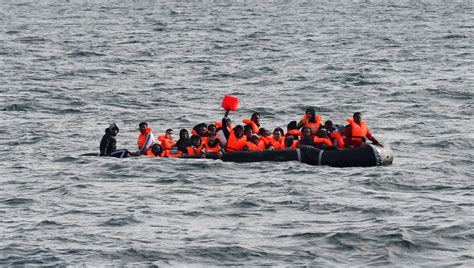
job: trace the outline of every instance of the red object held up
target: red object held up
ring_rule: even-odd
[[[239,99],[236,97],[228,95],[225,95],[223,100],[222,102],[222,106],[225,110],[236,111],[239,103]]]

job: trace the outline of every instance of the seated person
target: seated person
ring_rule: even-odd
[[[225,147],[226,152],[236,152],[241,150],[245,147],[247,139],[244,133],[243,127],[241,125],[237,125],[229,132],[228,128],[222,128],[223,133],[227,141],[226,148]],[[225,116],[222,120],[222,124],[223,126],[227,126],[227,120],[229,119]]]
[[[261,151],[265,150],[265,145],[263,141],[259,139],[258,135],[254,134],[252,134],[246,143],[246,144],[245,148],[249,151]]]
[[[297,140],[294,140],[294,136],[292,135],[287,135],[284,140],[284,144],[285,148],[290,148],[294,149],[298,147],[299,143]]]
[[[151,148],[156,142],[155,138],[152,132],[152,129],[148,127],[148,123],[142,121],[139,125],[139,132],[140,130],[139,136],[137,140],[138,150],[137,152],[131,153],[131,155],[136,156],[143,155],[154,156],[151,151]]]
[[[224,149],[222,148],[220,140],[216,137],[216,133],[215,132],[211,132],[208,134],[208,138],[206,142],[204,142],[205,153],[208,154],[217,154],[218,158],[222,157]]]
[[[261,117],[259,113],[257,112],[256,112],[251,115],[251,119],[243,119],[243,123],[250,126],[252,128],[253,132],[254,133],[258,133],[260,128],[260,117]]]
[[[177,147],[179,151],[180,151],[183,153],[187,153],[187,147],[191,145],[190,139],[189,138],[189,134],[187,130],[185,129],[181,129],[179,135],[179,139],[176,144]]]
[[[192,156],[205,157],[205,149],[200,136],[198,135],[192,135],[190,139],[191,141],[191,145],[187,147],[187,154],[188,156]]]
[[[316,136],[317,131],[321,126],[322,118],[319,117],[316,113],[314,108],[308,108],[305,113],[305,114],[302,118],[298,123],[296,127],[296,128],[300,129],[299,128],[304,126],[310,128],[312,134]]]
[[[316,136],[313,141],[314,142],[314,146],[320,149],[328,150],[332,150],[335,149],[335,148],[332,142],[329,137],[328,133],[324,128],[320,128],[322,129],[319,129]]]
[[[284,144],[283,131],[284,130],[279,127],[277,127],[273,132],[273,134],[271,138],[269,140],[269,149],[281,149],[285,148]]]
[[[161,146],[163,147],[163,150],[166,150],[171,148],[176,142],[173,138],[174,131],[172,130],[174,129],[167,129],[165,133],[165,135],[160,135],[157,139],[161,142]]]
[[[117,124],[115,123],[111,123],[108,128],[105,129],[105,133],[103,137],[102,138],[100,145],[100,156],[108,156],[122,158],[127,157],[129,153],[127,149],[121,149],[117,150],[116,145],[116,137],[119,132],[119,128]]]
[[[353,114],[353,118],[346,119],[349,124],[345,127],[344,134],[345,142],[347,147],[360,147],[364,146],[367,137],[371,141],[376,145],[378,145],[383,147],[374,136],[370,132],[367,125],[363,119],[362,121],[362,115],[359,111]]]

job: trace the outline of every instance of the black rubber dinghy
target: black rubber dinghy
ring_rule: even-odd
[[[336,167],[365,167],[389,165],[392,164],[394,156],[392,151],[386,144],[384,147],[368,144],[363,147],[338,150],[323,150],[310,146],[301,146],[296,149],[282,149],[258,151],[245,151],[228,153],[224,153],[220,159],[225,162],[253,162],[272,161],[276,162],[297,161],[311,165],[326,165]],[[219,159],[216,154],[207,154],[206,159]],[[88,153],[81,156],[98,156],[98,153]],[[182,156],[181,158],[204,158],[193,156]]]

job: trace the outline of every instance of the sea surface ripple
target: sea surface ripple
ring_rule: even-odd
[[[0,253],[0,266],[136,265],[141,266],[388,266],[470,266],[474,263],[473,134],[474,61],[473,52],[473,1],[100,1],[2,1],[0,2]],[[156,135],[168,129],[191,128],[195,123],[219,121],[223,114],[219,104],[226,93],[240,97],[239,110],[230,115],[237,122],[258,110],[262,115],[262,126],[271,129],[300,118],[308,106],[314,106],[322,117],[341,124],[356,111],[361,111],[375,136],[393,149],[396,158],[392,166],[368,168],[338,168],[311,166],[296,162],[274,163],[225,163],[220,161],[137,158],[124,160],[79,156],[96,150],[104,130],[112,120],[122,126],[118,137],[119,147],[134,149],[138,122],[149,121]]]

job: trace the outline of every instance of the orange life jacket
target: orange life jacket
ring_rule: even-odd
[[[229,138],[227,142],[226,149],[227,152],[234,152],[242,150],[246,144],[246,142],[247,140],[245,135],[241,137],[243,138],[237,139],[233,130],[230,133]]]
[[[281,149],[285,148],[284,139],[282,138],[281,137],[279,141],[278,141],[273,138],[273,135],[269,140],[269,145],[273,147],[275,149]]]
[[[204,144],[206,153],[211,152],[218,153],[221,149],[220,142],[215,145],[214,147],[210,147],[208,142],[207,140]]]
[[[190,155],[199,155],[197,156],[201,155],[202,149],[204,145],[205,144],[201,144],[196,150],[194,146],[188,146],[187,149],[187,154]]]
[[[307,119],[306,115],[305,114],[302,118],[303,121],[306,121],[305,126],[311,129],[312,134],[315,136],[321,124],[322,120],[323,119],[316,115],[315,118],[315,123],[311,123],[307,121]]]
[[[368,128],[365,122],[366,121],[361,120],[360,125],[356,123],[353,119],[354,118],[349,118],[345,120],[351,125],[351,135],[350,139],[354,141],[361,142],[362,142],[362,137],[364,137],[366,136],[368,132]]]
[[[338,131],[334,131],[329,135],[334,144],[337,140],[337,147],[341,149],[346,147],[345,146],[345,145],[343,137]]]
[[[146,139],[148,135],[148,134],[152,132],[152,130],[151,128],[147,128],[144,135],[140,131],[137,142],[138,148],[140,151],[146,144]],[[145,150],[145,155],[150,156],[156,156],[152,153],[151,148],[149,148]]]
[[[182,154],[182,152],[175,147],[173,148],[167,149],[162,152],[161,156],[164,157],[174,157],[176,158],[181,156]]]
[[[299,141],[293,141],[293,144],[289,147],[284,147],[287,148],[293,148],[294,149],[298,147],[299,143]]]
[[[329,147],[333,146],[333,145],[332,141],[328,138],[323,138],[315,137],[313,141],[316,144],[324,144]]]
[[[263,141],[259,140],[258,144],[251,142],[250,141],[246,142],[246,145],[250,152],[251,151],[261,151],[265,150],[265,145]]]
[[[251,125],[253,132],[253,133],[258,134],[260,127],[258,126],[257,125],[255,122],[248,119],[243,119],[243,123],[246,124],[247,124]]]
[[[299,137],[303,137],[303,135],[300,130],[294,129],[290,130],[286,133],[286,137],[288,135],[298,135]]]
[[[270,142],[270,137],[267,137],[261,136],[260,135],[259,140],[262,141],[265,147],[265,148],[269,146]]]
[[[174,144],[175,146],[176,141],[173,139],[168,139],[167,140],[166,135],[161,135],[157,137],[158,141],[161,141],[161,145],[164,150],[170,149]]]

